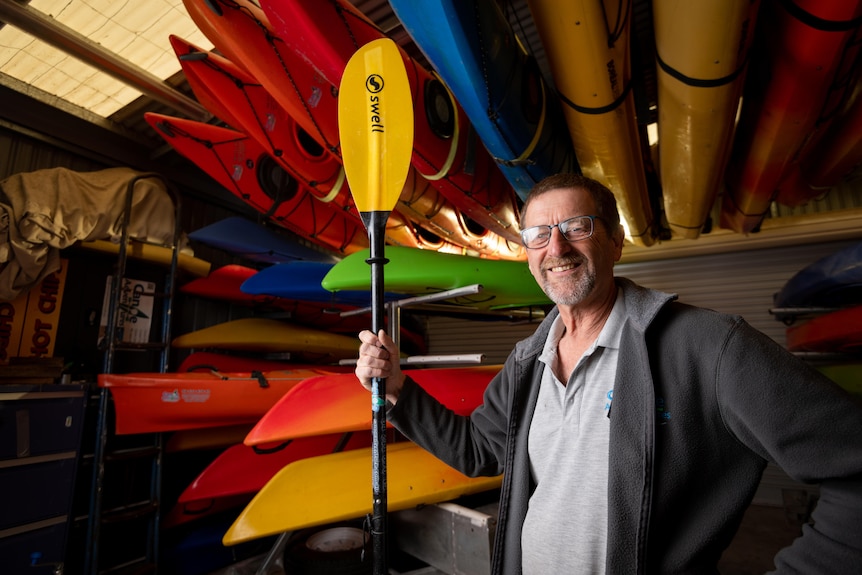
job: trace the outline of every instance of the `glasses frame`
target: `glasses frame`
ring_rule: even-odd
[[[556,224],[532,226],[521,231],[520,234],[523,246],[527,249],[540,249],[545,247],[550,244],[553,228],[557,228],[565,239],[570,242],[578,242],[590,238],[593,234],[595,230],[595,219],[602,219],[596,215],[581,215],[574,216]],[[568,231],[568,224],[574,220],[577,220],[587,218],[590,222],[590,231],[586,236],[575,239],[570,239],[565,235]],[[523,235],[529,231],[543,228],[547,228],[548,232],[545,242],[539,245],[528,246]]]

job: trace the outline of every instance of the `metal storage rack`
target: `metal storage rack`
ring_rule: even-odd
[[[171,336],[172,303],[174,298],[178,263],[180,232],[180,198],[169,183],[158,174],[145,173],[129,181],[124,214],[123,232],[108,299],[107,322],[102,348],[104,352],[102,373],[114,373],[118,352],[132,350],[158,352],[158,372],[166,372],[168,368]],[[140,571],[158,572],[158,563],[163,443],[162,434],[151,434],[137,445],[125,446],[115,445],[115,435],[112,430],[113,403],[108,388],[98,388],[98,398],[92,478],[88,513],[84,573],[90,575],[99,573],[118,572],[135,567]],[[128,230],[135,186],[141,179],[156,178],[161,180],[174,201],[175,213],[175,227],[171,249],[172,253],[162,292],[149,294],[161,302],[161,330],[158,341],[133,344],[121,342],[118,338],[117,320],[121,301],[121,286],[126,274],[130,238]],[[124,502],[108,507],[105,500],[106,464],[149,460],[149,488],[144,500]],[[145,549],[132,557],[115,558],[113,564],[105,558],[102,527],[107,524],[115,525],[146,521]],[[135,543],[125,540],[121,546],[133,552]]]

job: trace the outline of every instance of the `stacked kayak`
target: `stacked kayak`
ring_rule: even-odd
[[[268,267],[258,271],[245,279],[240,286],[241,293],[259,296],[271,296],[293,300],[360,307],[366,307],[371,305],[370,289],[346,290],[334,293],[322,287],[321,282],[336,264],[323,264],[315,262],[288,262]],[[384,300],[389,301],[403,298],[406,294],[389,291],[384,293]],[[392,250],[396,251],[400,248],[387,248],[387,255]],[[366,263],[366,273],[370,269]]]
[[[635,245],[648,246],[654,244],[656,222],[647,185],[644,156],[635,110],[630,61],[630,33],[632,18],[632,1],[579,0],[562,3],[552,0],[529,0],[529,6],[546,52],[581,170],[586,175],[603,183],[615,194],[627,236]]]
[[[328,367],[296,364],[293,368],[280,371],[249,373],[203,373],[199,372],[171,373],[98,374],[98,386],[110,389],[116,410],[116,434],[150,433],[185,429],[226,426],[254,423],[292,387],[307,378],[328,373],[344,373],[350,369],[336,366]]]
[[[218,268],[205,277],[195,279],[181,286],[180,291],[185,294],[222,301],[251,308],[256,316],[286,319],[293,323],[323,331],[353,335],[370,326],[371,321],[368,313],[347,313],[371,306],[370,291],[346,291],[335,294],[321,287],[321,280],[332,267],[330,263],[311,261],[289,261],[259,270],[236,264],[231,264]],[[408,353],[424,353],[426,348],[423,335],[401,323],[400,338],[401,347]],[[223,366],[228,362],[223,359],[218,362],[222,371],[246,371],[255,367],[229,369]],[[384,293],[386,300],[401,299],[404,294]],[[272,349],[261,350],[243,346],[244,351],[272,352]],[[226,343],[218,348],[238,350]],[[299,353],[309,350],[287,350]]]
[[[282,361],[261,359],[257,357],[206,351],[196,351],[189,354],[180,364],[177,369],[178,372],[213,372],[228,373],[232,372],[275,371],[287,370],[294,366],[290,362]]]
[[[862,83],[858,78],[851,84],[855,86],[854,92],[850,94],[814,148],[800,160],[800,169],[803,180],[812,188],[825,189],[837,185],[850,175],[862,162],[862,140],[859,136],[862,131]],[[862,70],[857,70],[858,75]]]
[[[802,269],[787,281],[780,291],[774,295],[774,302],[779,312],[792,319],[786,331],[786,344],[790,351],[813,354],[817,360],[816,367],[845,390],[858,395],[862,393],[858,355],[862,348],[862,242],[852,244],[812,263]]]
[[[284,467],[262,488],[236,519],[222,539],[224,545],[233,545],[270,535],[362,517],[372,511],[372,499],[367,483],[353,479],[368,476],[372,450],[366,448],[302,459]],[[390,512],[446,501],[467,495],[499,488],[503,476],[470,478],[457,471],[418,446],[408,442],[387,444],[387,504]]]
[[[432,294],[476,284],[482,287],[479,293],[445,300],[450,304],[461,307],[466,311],[473,309],[492,310],[547,305],[551,302],[535,281],[526,262],[482,259],[392,246],[387,249],[386,286],[391,290],[416,296]],[[367,249],[344,258],[332,267],[320,283],[325,289],[338,293],[342,290],[369,289],[370,277],[365,260],[370,256]]]
[[[327,374],[300,382],[266,413],[241,445],[233,445],[212,461],[184,491],[166,520],[167,526],[175,526],[228,509],[246,505],[224,537],[224,544],[231,545],[287,531],[361,517],[370,504],[366,485],[351,478],[367,474],[370,460],[370,423],[369,396],[352,374]],[[389,511],[437,502],[499,487],[501,478],[467,478],[409,442],[398,441],[389,433],[387,461]],[[471,413],[481,402],[484,390],[500,368],[491,366],[405,370],[419,385],[444,404],[464,415]]]
[[[216,53],[203,50],[175,36],[171,36],[170,40],[187,79],[197,98],[205,108],[237,130],[242,131],[260,143],[274,160],[301,179],[305,185],[313,189],[322,202],[334,202],[342,208],[349,207],[351,200],[343,168],[337,157],[331,154],[305,133],[289,113],[274,100],[259,82],[236,64]]]
[[[779,308],[840,306],[862,301],[862,242],[858,242],[828,255],[810,264],[792,276],[774,296],[774,305]]]
[[[443,83],[405,53],[404,60],[413,97],[414,121],[414,142],[413,167],[450,202],[477,223],[511,241],[518,241],[518,196],[479,141],[471,137],[472,128],[464,111]],[[335,88],[339,87],[344,69],[349,59],[360,46],[383,37],[384,33],[350,3],[342,0],[279,0],[261,3],[267,16],[289,50],[297,57],[312,64],[315,70]],[[560,156],[562,165],[566,157],[564,151]]]
[[[244,259],[263,264],[270,264],[294,260],[335,261],[335,258],[321,251],[314,250],[267,227],[238,216],[223,219],[188,233],[189,239],[217,248]]]
[[[289,353],[331,361],[356,357],[358,346],[356,338],[330,332],[286,321],[262,317],[251,317],[228,321],[183,334],[173,339],[171,346],[180,349],[220,349],[266,353]]]
[[[368,408],[369,394],[359,385],[354,374],[342,375],[331,375],[309,378],[291,390],[261,418],[245,439],[244,443],[251,446],[284,441],[299,437],[371,429],[371,412]],[[462,415],[469,415],[481,402],[484,391],[491,380],[500,370],[501,365],[452,368],[439,368],[415,370],[407,369],[403,371],[444,405]]]
[[[396,15],[464,110],[486,147],[518,194],[524,198],[535,183],[549,175],[578,170],[572,146],[559,103],[551,88],[546,85],[535,59],[521,45],[497,2],[490,0],[453,1],[438,0],[419,2],[392,0],[391,5]],[[279,6],[300,3],[272,0],[263,4],[274,10]]]
[[[240,443],[231,446],[216,457],[181,493],[174,508],[165,520],[165,527],[174,526],[231,508],[245,505],[279,471],[288,464],[306,458],[360,448],[369,447],[371,443],[371,433],[347,433],[315,436],[299,439],[265,449],[257,449]]]
[[[231,193],[277,224],[330,250],[340,254],[351,253],[368,245],[368,238],[359,218],[332,204],[318,201],[311,189],[273,160],[258,142],[241,132],[205,123],[148,112],[144,118],[172,147],[199,167]]]
[[[358,219],[358,214],[347,186],[344,171],[339,158],[314,140],[277,101],[273,99],[262,85],[246,71],[221,55],[203,50],[175,36],[170,39],[185,74],[198,100],[217,117],[223,120],[236,130],[256,140],[272,160],[311,191],[321,203],[330,204]],[[387,226],[387,240],[397,245],[408,245],[414,247],[428,247],[400,215],[395,215]],[[455,249],[449,246],[441,245],[434,248]]]
[[[676,0],[653,0],[658,74],[658,100],[659,172],[667,222],[675,236],[692,239],[697,238],[706,223],[719,192],[727,163],[760,2],[747,0],[714,0],[703,2],[688,2]]]
[[[290,50],[270,25],[260,8],[248,1],[220,1],[211,3],[200,0],[185,0],[186,7],[195,22],[227,58],[258,81],[279,106],[289,115],[304,132],[330,154],[340,156],[337,119],[337,87],[329,83],[310,65],[309,61]],[[454,252],[459,249],[478,255],[508,259],[524,259],[525,255],[517,240],[517,204],[498,202],[501,211],[496,218],[491,218],[483,211],[466,214],[485,228],[481,232],[435,187],[418,174],[411,174],[396,210],[404,218],[435,236],[439,241],[424,246],[421,236],[401,239],[387,238],[389,242],[398,245],[409,245]],[[496,195],[501,188],[483,178],[483,174],[469,172],[471,186],[459,190],[459,198],[480,197],[478,184],[489,184],[487,190]],[[439,139],[446,147],[441,164],[445,163],[451,138],[440,139],[427,130],[416,134],[415,142],[430,142]],[[411,231],[408,226],[398,226],[397,217],[392,227],[405,234]],[[478,164],[471,164],[468,169],[473,170]]]
[[[744,94],[744,101],[726,177],[727,192],[721,206],[721,226],[739,233],[748,233],[758,228],[795,158],[815,128],[828,97],[835,77],[859,27],[862,5],[859,0],[797,0],[793,2],[766,1],[759,19],[762,25]]]
[[[787,332],[787,346],[790,351],[821,352],[828,353],[850,353],[862,350],[862,305],[857,305],[852,307],[839,310],[822,315],[799,324],[788,327]]]

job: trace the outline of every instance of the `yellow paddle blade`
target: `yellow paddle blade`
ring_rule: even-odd
[[[390,212],[395,207],[406,180],[412,154],[414,125],[411,89],[400,50],[392,40],[383,38],[364,45],[350,59],[345,69],[340,86],[338,109],[338,119],[344,169],[355,202],[360,212]]]

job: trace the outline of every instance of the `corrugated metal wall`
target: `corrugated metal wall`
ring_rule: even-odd
[[[78,154],[44,142],[6,129],[0,123],[0,179],[4,179],[14,174],[56,167],[64,167],[80,171],[88,171],[100,169],[107,167],[85,158]]]
[[[730,254],[711,255],[641,263],[619,264],[616,269],[616,275],[627,277],[645,286],[678,294],[681,301],[727,313],[740,314],[751,324],[780,343],[785,344],[785,326],[769,313],[773,296],[797,271],[820,258],[852,244],[846,241],[759,250]],[[469,321],[448,317],[430,317],[427,324],[429,354],[483,353],[487,363],[503,362],[514,343],[533,332],[537,324]]]

